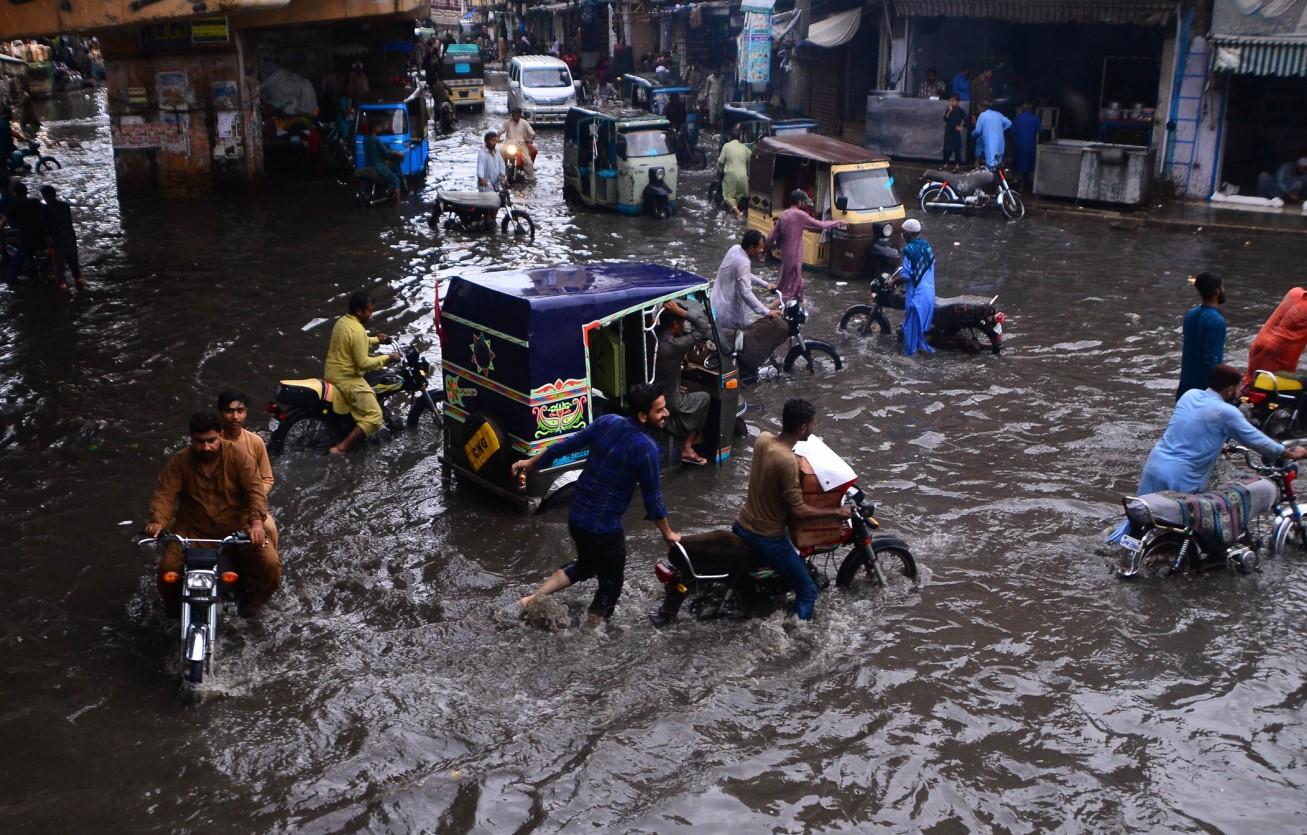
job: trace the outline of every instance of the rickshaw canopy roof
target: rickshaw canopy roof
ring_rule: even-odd
[[[684,81],[678,77],[670,74],[644,73],[627,73],[622,78],[635,85],[647,88],[656,93],[688,93],[693,92],[691,87]]]
[[[627,108],[609,111],[575,107],[570,108],[566,118],[565,129],[570,129],[584,119],[601,119],[614,122],[620,131],[650,129],[666,129],[670,127],[670,123],[666,118],[643,110]]]
[[[889,161],[888,157],[840,140],[818,134],[785,134],[787,135],[765,137],[759,143],[755,152],[777,155],[797,156],[828,164],[851,164]]]
[[[391,109],[404,106],[421,98],[422,92],[420,88],[389,87],[373,89],[362,98],[358,105],[359,109],[372,110]]]

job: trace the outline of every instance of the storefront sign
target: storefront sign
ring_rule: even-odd
[[[112,145],[115,149],[144,149],[157,148],[171,152],[189,155],[189,140],[185,125],[156,122],[125,122],[111,127]]]
[[[230,37],[228,20],[225,16],[215,18],[200,18],[191,21],[191,44],[224,44],[229,42]]]
[[[153,52],[171,49],[185,48],[190,45],[191,32],[189,23],[185,21],[172,21],[163,23],[144,25],[139,28],[139,36],[141,49],[145,52]]]
[[[770,81],[771,48],[772,40],[771,20],[774,0],[745,0],[741,7],[744,17],[744,25],[740,37],[738,76],[740,81],[748,83],[766,83]]]

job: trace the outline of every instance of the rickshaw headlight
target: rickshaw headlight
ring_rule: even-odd
[[[892,223],[885,223],[881,229],[882,236],[888,238],[893,235],[894,228]]]

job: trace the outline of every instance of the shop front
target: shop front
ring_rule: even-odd
[[[1274,182],[1277,170],[1307,156],[1307,38],[1307,0],[1281,0],[1271,3],[1216,0],[1213,11],[1211,46],[1211,87],[1217,91],[1218,155],[1211,180],[1205,184],[1208,192],[1286,199]]]
[[[951,89],[953,78],[965,82],[968,110],[977,110],[982,97],[1011,118],[1028,102],[1041,117],[1043,139],[1065,139],[1145,146],[1161,141],[1164,121],[1157,111],[1169,88],[1168,58],[1178,4],[1172,0],[1081,2],[1077,0],[996,0],[979,6],[959,0],[894,0],[893,8],[906,22],[890,36],[891,52],[885,70],[893,89],[882,94],[915,98],[931,70]],[[914,131],[939,136],[912,144],[941,147],[925,158],[937,159],[942,148],[941,103],[923,103]],[[902,103],[897,111],[911,111],[913,103]]]

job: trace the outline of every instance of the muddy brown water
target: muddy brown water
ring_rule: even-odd
[[[810,336],[834,339],[849,367],[828,379],[767,381],[747,392],[753,429],[776,427],[783,400],[802,394],[821,408],[820,434],[856,468],[886,528],[910,542],[925,575],[919,591],[892,597],[826,592],[811,627],[772,619],[652,629],[643,616],[660,591],[652,572],[660,540],[632,509],[627,591],[609,628],[539,630],[502,612],[571,553],[564,513],[522,518],[471,489],[443,487],[430,426],[339,462],[311,454],[279,458],[272,504],[282,529],[285,588],[259,623],[226,622],[220,672],[197,692],[178,686],[174,639],[149,586],[151,556],[131,545],[165,455],[183,442],[186,416],[231,384],[264,401],[279,377],[317,373],[332,318],[357,286],[378,290],[378,325],[431,352],[433,278],[469,270],[618,258],[663,261],[710,276],[741,227],[706,207],[707,174],[686,175],[682,213],[666,223],[567,208],[560,199],[559,134],[542,130],[539,182],[520,196],[541,230],[533,244],[432,232],[418,203],[358,212],[332,183],[278,181],[259,197],[121,206],[114,190],[107,121],[95,96],[51,101],[46,136],[65,168],[49,177],[76,205],[90,287],[73,295],[27,286],[0,292],[0,452],[4,676],[0,678],[0,826],[9,831],[61,831],[89,825],[134,831],[389,832],[726,832],[1051,830],[1294,831],[1304,828],[1304,559],[1273,561],[1260,574],[1121,585],[1095,549],[1170,412],[1189,273],[1208,268],[1228,277],[1229,356],[1236,361],[1285,288],[1302,279],[1302,242],[1112,229],[1032,218],[1010,225],[991,217],[926,219],[943,294],[998,294],[1010,323],[1003,357],[898,357],[890,340],[837,337],[837,315],[864,290],[810,275]],[[675,472],[664,483],[673,526],[686,533],[727,526],[743,498],[749,453],[719,471]],[[470,185],[479,130],[503,117],[499,84],[486,117],[465,117],[461,134],[432,142],[433,172],[421,196]],[[558,595],[562,621],[579,618],[591,589]]]

